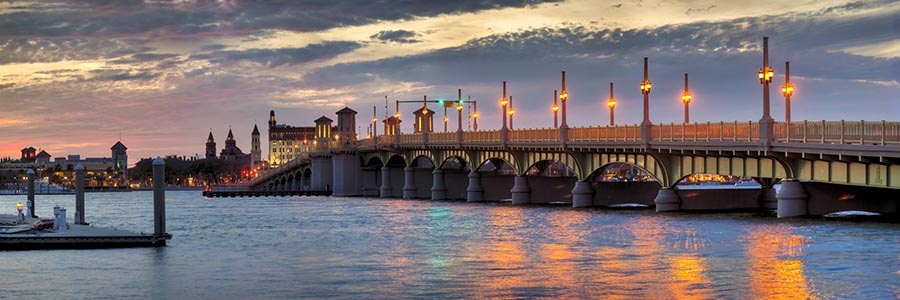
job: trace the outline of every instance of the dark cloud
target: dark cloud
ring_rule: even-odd
[[[313,2],[275,1],[271,2],[247,1],[226,2],[200,1],[173,3],[166,1],[62,1],[42,4],[55,4],[58,9],[48,10],[39,9],[20,11],[0,15],[0,36],[40,37],[56,37],[70,35],[88,35],[101,36],[146,33],[172,33],[176,35],[191,35],[211,33],[231,34],[270,29],[282,29],[300,31],[316,31],[343,26],[368,24],[384,20],[400,20],[448,14],[456,14],[508,7],[526,7],[559,0],[509,0],[496,2],[480,0],[446,1],[371,1],[365,0]]]
[[[142,80],[147,80],[154,79],[162,75],[161,74],[144,70],[129,71],[125,72],[119,71],[98,70],[91,72],[98,75],[91,79],[91,81],[119,81]]]
[[[5,84],[0,84],[0,90],[5,89],[11,88],[15,86],[15,83],[7,83]]]
[[[209,60],[212,62],[222,62],[232,60],[245,60],[252,61],[263,64],[269,67],[275,67],[287,64],[294,64],[308,62],[320,59],[330,58],[340,54],[352,51],[361,47],[362,45],[356,42],[340,41],[332,41],[319,44],[312,44],[305,47],[299,48],[263,49],[233,50],[215,51],[209,55],[215,59]],[[200,57],[196,55],[192,57]]]
[[[385,30],[377,33],[369,37],[384,42],[407,43],[417,43],[421,41],[414,39],[418,34],[414,31],[400,30]]]

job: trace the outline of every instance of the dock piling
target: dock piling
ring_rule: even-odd
[[[85,205],[84,201],[85,173],[85,167],[79,163],[75,168],[75,199],[76,205],[75,220],[75,224],[86,225],[85,218],[84,205]]]
[[[29,169],[27,172],[27,199],[28,215],[32,218],[38,218],[35,214],[35,189],[34,185],[35,181],[35,173],[33,169]]]
[[[159,236],[166,235],[165,220],[165,162],[161,157],[157,157],[152,164],[153,177],[154,221],[154,235]]]

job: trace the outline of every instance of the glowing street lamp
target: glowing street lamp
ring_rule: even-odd
[[[785,83],[782,87],[782,92],[785,97],[786,102],[785,103],[786,107],[785,120],[787,123],[791,123],[791,108],[790,103],[791,97],[794,91],[794,86],[790,82],[790,74],[789,63],[787,60],[785,63],[786,68],[785,71]]]
[[[461,132],[462,130],[462,116],[463,104],[463,100],[461,97],[461,89],[458,89],[458,99],[456,108],[458,112],[458,130],[456,131]]]
[[[568,128],[567,121],[567,109],[566,102],[569,96],[566,89],[565,71],[562,71],[561,89],[560,96],[560,100],[562,104],[562,123],[561,128]]]
[[[558,128],[558,115],[559,107],[557,103],[557,90],[554,90],[553,99],[553,104],[552,108],[554,119],[554,128]]]
[[[473,112],[472,116],[473,120],[473,130],[477,132],[478,126],[477,120],[478,116],[477,105],[477,101],[476,103],[472,103],[473,107]]]
[[[614,126],[614,110],[616,105],[616,101],[614,97],[614,86],[613,82],[610,82],[610,96],[608,100],[607,104],[610,110],[610,126]]]
[[[688,86],[688,75],[686,72],[684,75],[684,91],[681,97],[682,102],[683,100],[684,106],[684,123],[689,123],[689,105],[692,99],[692,95],[689,91]]]
[[[758,72],[758,78],[764,89],[763,96],[763,116],[760,122],[763,123],[769,123],[773,122],[770,112],[770,101],[769,86],[774,76],[774,71],[768,64],[768,37],[763,37],[763,43],[764,65]]]
[[[652,84],[649,80],[648,69],[648,58],[644,56],[644,80],[640,84],[640,89],[643,95],[644,118],[641,124],[645,126],[651,125],[649,114],[649,94],[652,88]]]
[[[503,96],[500,102],[502,109],[502,120],[503,122],[501,130],[506,130],[507,128],[507,122],[506,120],[507,110],[506,108],[508,103],[506,89],[506,81],[503,81]]]

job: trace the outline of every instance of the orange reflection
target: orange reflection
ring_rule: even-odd
[[[695,254],[683,254],[670,259],[671,272],[674,276],[668,287],[674,299],[712,299],[711,292],[710,283],[705,277],[704,272],[708,270],[705,266],[706,258],[699,257]]]
[[[803,256],[803,251],[806,244],[803,236],[793,234],[788,227],[779,225],[761,226],[759,231],[751,232],[748,237],[747,254],[750,259],[749,272],[751,278],[752,298],[777,299],[806,299],[810,298],[809,288],[806,282],[803,270],[803,261],[790,258],[785,259],[780,257],[794,257]]]

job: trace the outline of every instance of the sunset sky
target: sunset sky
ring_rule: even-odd
[[[560,71],[567,71],[570,126],[607,125],[609,114],[605,105],[610,81],[616,83],[616,123],[637,124],[641,119],[642,57],[650,58],[651,120],[655,123],[681,122],[683,114],[680,98],[684,73],[691,74],[691,121],[758,121],[762,113],[761,87],[755,75],[762,64],[761,36],[770,36],[770,61],[777,74],[773,84],[772,113],[777,122],[784,119],[784,100],[778,88],[784,81],[784,61],[791,61],[793,120],[900,120],[900,1],[765,0],[747,1],[666,0],[611,1],[465,0],[451,1],[270,1],[65,1],[0,1],[0,156],[18,158],[22,147],[44,148],[53,155],[107,156],[120,134],[133,164],[139,157],[202,154],[210,127],[221,148],[230,125],[243,151],[249,152],[250,132],[256,123],[264,134],[269,110],[275,109],[279,123],[308,127],[316,117],[332,115],[346,104],[357,111],[362,136],[376,104],[382,118],[385,94],[392,100],[420,100],[421,96],[455,98],[457,88],[479,102],[479,129],[496,129],[500,124],[498,101],[504,79],[515,101],[516,127],[552,127],[552,92],[560,86]],[[400,107],[405,116],[418,107]],[[411,131],[412,121],[406,120],[403,131]]]

